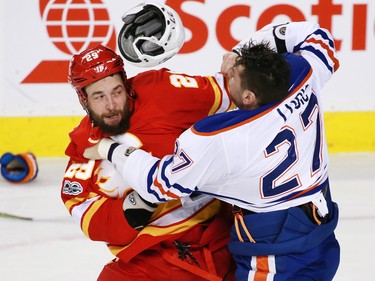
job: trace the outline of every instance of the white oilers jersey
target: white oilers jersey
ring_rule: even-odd
[[[284,55],[291,68],[291,85],[288,97],[280,103],[262,106],[254,110],[236,110],[207,117],[182,134],[176,141],[174,155],[167,156],[159,160],[140,150],[133,152],[127,160],[122,172],[127,178],[127,182],[147,200],[157,202],[188,196],[194,192],[208,194],[235,205],[256,212],[265,212],[284,209],[311,201],[317,197],[318,193],[325,185],[328,178],[328,156],[323,124],[323,116],[321,104],[321,88],[339,66],[331,35],[325,30],[319,28],[315,23],[289,23],[286,30],[286,46],[288,53]]]

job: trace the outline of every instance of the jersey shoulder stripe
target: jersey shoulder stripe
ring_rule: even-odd
[[[206,78],[209,82],[214,93],[214,102],[208,114],[208,115],[212,115],[218,113],[228,111],[236,107],[232,101],[231,101],[228,88],[227,82],[225,77],[220,73],[216,73],[215,76],[206,76]]]
[[[307,37],[304,41],[294,47],[294,52],[297,52],[301,50],[309,51],[310,52],[320,59],[331,73],[335,72],[339,67],[339,61],[336,57],[336,53],[335,51],[333,38],[323,29],[318,29]]]
[[[219,109],[222,103],[222,92],[220,88],[217,84],[213,77],[207,76],[208,80],[210,83],[214,92],[215,100],[213,105],[208,114],[208,115],[212,115],[216,113]]]
[[[218,134],[222,132],[230,130],[234,128],[250,122],[262,116],[271,110],[276,104],[270,104],[268,105],[262,106],[254,110],[236,110],[229,112],[216,114],[211,116],[207,117],[193,125],[191,129],[194,134],[199,135],[206,135],[206,136]]]

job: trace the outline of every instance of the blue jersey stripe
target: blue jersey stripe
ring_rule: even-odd
[[[193,190],[191,190],[182,186],[178,184],[175,184],[171,185],[165,173],[167,166],[173,161],[173,157],[167,161],[164,162],[160,170],[161,177],[165,184],[168,189],[172,188],[172,187],[176,189],[182,193],[189,194],[191,194]],[[159,160],[152,166],[147,176],[147,190],[148,192],[156,197],[158,201],[163,202],[168,201],[165,199],[160,197],[158,192],[151,188],[154,184],[153,176],[158,167],[160,160]]]
[[[309,51],[311,52],[321,60],[326,66],[328,70],[332,73],[334,72],[333,68],[326,58],[326,55],[319,50],[310,45],[302,48],[300,49],[303,50]]]
[[[166,170],[168,166],[169,165],[173,162],[173,158],[172,156],[169,160],[164,162],[162,166],[160,171],[161,177],[168,189],[172,188],[176,189],[183,194],[190,194],[194,191],[193,190],[186,188],[176,183],[172,185],[169,180],[165,173]]]
[[[334,49],[334,41],[329,37],[327,33],[320,29],[318,30],[317,30],[312,34],[315,34],[320,35],[323,39],[327,40],[329,45],[331,49]]]
[[[159,160],[152,166],[147,176],[147,189],[148,193],[152,194],[153,195],[157,198],[158,201],[163,202],[167,201],[166,199],[160,198],[159,194],[152,189],[151,190],[151,186],[153,186],[153,176],[159,164],[160,160]]]
[[[327,33],[320,29],[318,30],[317,30],[306,38],[305,40],[294,47],[293,52],[297,52],[301,50],[304,50],[312,52],[315,55],[324,63],[331,73],[335,72],[334,71],[332,64],[330,64],[326,58],[326,55],[312,45],[308,45],[304,47],[300,47],[304,44],[306,44],[306,40],[314,34],[319,36],[323,39],[316,39],[320,41],[321,45],[329,45],[328,49],[334,50],[334,41],[329,37]]]

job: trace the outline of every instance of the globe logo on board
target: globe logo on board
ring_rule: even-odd
[[[49,1],[42,11],[42,19],[45,24],[49,37],[56,47],[68,55],[72,55],[99,44],[107,45],[115,36],[114,32],[114,28],[110,21],[108,12],[104,4],[99,0],[55,0]]]
[[[67,60],[44,60],[20,83],[66,83],[69,63],[71,56],[84,50],[101,44],[113,49],[116,49],[116,34],[113,23],[111,23],[108,11],[102,0],[39,0],[39,6],[41,18],[47,32],[48,37],[56,48],[63,53]]]

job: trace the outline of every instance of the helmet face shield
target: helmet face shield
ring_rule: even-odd
[[[135,7],[128,11],[123,17],[124,24],[118,36],[118,47],[125,60],[134,65],[144,67],[150,67],[155,66],[164,62],[178,53],[184,42],[185,38],[184,28],[178,15],[174,10],[167,6],[162,4],[146,2]]]

